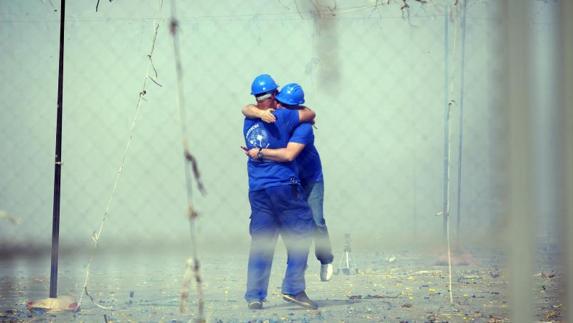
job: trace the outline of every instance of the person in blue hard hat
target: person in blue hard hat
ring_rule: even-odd
[[[251,108],[251,113],[249,117],[254,119],[258,118],[268,123],[276,122],[276,118],[273,113],[277,106],[277,102],[274,97],[278,94],[278,85],[269,74],[261,74],[254,79],[251,86],[251,94],[255,97],[256,105],[249,104],[244,109]]]
[[[314,309],[318,308],[317,304],[308,298],[305,291],[305,273],[309,248],[312,234],[315,228],[311,210],[306,200],[299,180],[294,162],[278,162],[264,158],[260,153],[264,148],[286,148],[291,132],[301,123],[313,121],[315,114],[309,109],[291,110],[279,109],[273,112],[274,122],[268,123],[258,118],[245,118],[243,130],[246,146],[242,148],[246,151],[253,150],[257,152],[248,161],[247,166],[249,182],[249,198],[251,209],[249,229],[251,240],[248,264],[247,289],[244,296],[250,309],[261,309],[266,298],[275,246],[278,235],[281,235],[287,249],[287,267],[281,288],[284,299],[307,308]],[[251,92],[255,97],[259,109],[263,110],[276,109],[275,96],[279,87],[269,74],[262,74],[255,78],[251,87]]]
[[[263,148],[260,153],[263,158],[280,162],[296,162],[299,176],[306,200],[311,208],[316,227],[314,236],[315,246],[315,255],[321,264],[320,277],[322,281],[329,281],[333,274],[333,253],[323,211],[324,197],[324,181],[320,156],[314,144],[314,135],[312,126],[308,123],[301,123],[293,132],[286,147],[278,149]],[[288,109],[299,110],[303,108],[302,104],[305,102],[303,89],[299,84],[291,83],[283,87],[276,97],[279,105]],[[271,122],[275,122],[254,106],[245,108],[243,112],[247,117],[266,117]],[[252,157],[260,152],[253,149],[246,153]]]

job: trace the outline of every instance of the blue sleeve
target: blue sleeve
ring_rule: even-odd
[[[295,127],[299,125],[300,123],[299,118],[299,114],[298,110],[281,109],[277,109],[276,111],[275,109],[275,117],[277,118],[277,122],[281,124],[289,133],[293,131]]]
[[[255,129],[256,123],[257,125],[256,119],[250,119],[245,117],[244,122],[243,131],[243,135],[245,139],[245,144],[248,149],[250,149],[256,147],[255,143],[253,139],[256,134],[256,127]]]
[[[308,123],[303,123],[296,127],[291,136],[289,140],[289,142],[293,142],[302,144],[307,145],[313,143],[314,139],[313,128],[312,130],[312,125]]]

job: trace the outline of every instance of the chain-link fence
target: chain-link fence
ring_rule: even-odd
[[[498,115],[500,67],[498,56],[500,18],[491,1],[468,1],[465,28],[461,28],[462,7],[451,1],[255,1],[181,2],[177,7],[190,146],[198,162],[209,195],[193,195],[199,213],[199,236],[209,244],[248,239],[249,206],[247,196],[246,160],[239,147],[243,142],[241,106],[252,101],[248,85],[258,73],[269,73],[281,84],[296,81],[304,87],[308,106],[317,111],[316,145],[322,156],[326,185],[325,216],[335,241],[348,232],[373,244],[441,241],[445,188],[449,188],[448,209],[454,220],[459,216],[463,239],[478,239],[500,226],[500,141],[503,123]],[[176,98],[175,62],[169,29],[170,3],[117,1],[73,1],[66,11],[62,173],[61,244],[68,248],[85,245],[101,223],[109,199],[113,196],[101,243],[139,244],[176,243],[188,240],[182,149]],[[1,222],[0,235],[3,247],[49,246],[51,231],[59,18],[58,5],[51,1],[0,1],[1,70],[5,80],[0,90],[3,99],[1,117],[2,148],[0,209],[19,223]],[[123,164],[117,187],[113,190],[116,173]]]
[[[317,113],[314,132],[325,175],[325,216],[338,262],[342,249],[349,260],[350,238],[368,274],[350,277],[334,287],[309,283],[327,306],[333,292],[347,297],[339,302],[351,310],[329,310],[321,320],[355,319],[352,307],[357,299],[381,301],[393,314],[374,311],[379,319],[401,318],[405,308],[417,307],[417,318],[471,318],[477,308],[486,311],[479,319],[505,317],[561,318],[560,292],[565,279],[543,270],[532,279],[533,264],[556,271],[567,253],[553,244],[571,241],[559,225],[566,224],[566,180],[559,178],[568,167],[560,164],[568,155],[558,129],[570,131],[571,125],[559,120],[564,96],[558,89],[562,60],[557,32],[565,30],[556,17],[563,2],[554,1],[434,0],[408,0],[144,1],[69,0],[66,8],[63,101],[63,127],[60,248],[66,252],[87,250],[95,244],[102,253],[114,250],[142,251],[142,259],[92,262],[81,257],[66,257],[64,289],[92,299],[83,318],[96,320],[102,299],[140,320],[140,309],[159,304],[166,313],[178,300],[178,287],[189,297],[190,270],[182,283],[177,279],[179,259],[147,256],[150,249],[186,251],[190,247],[185,155],[182,146],[187,145],[196,160],[207,194],[203,196],[193,185],[191,200],[197,217],[198,244],[204,252],[205,298],[209,313],[232,318],[240,307],[234,301],[241,297],[249,238],[248,187],[241,107],[254,101],[249,91],[252,79],[262,73],[269,73],[282,85],[295,81],[304,87],[307,105]],[[32,257],[21,263],[13,260],[23,252],[46,251],[51,244],[60,20],[60,5],[54,0],[0,1],[0,72],[4,81],[0,87],[0,261],[0,275],[0,310],[25,304],[19,299],[45,289],[48,280],[36,275],[46,257]],[[470,260],[471,269],[453,269],[448,241],[448,269],[426,270],[439,262],[408,254],[411,245],[438,246],[442,255],[446,229],[457,247],[504,246],[502,252],[490,249],[484,265]],[[135,289],[160,300],[131,307]],[[0,318],[26,317],[25,311],[8,309]],[[378,293],[377,289],[399,293],[388,303]],[[383,253],[399,247],[402,262],[393,267],[396,257]],[[546,249],[534,256],[535,233]],[[542,295],[529,295],[539,280],[543,280]],[[373,312],[365,300],[360,316],[367,319]],[[185,118],[181,119],[179,89],[182,84]],[[118,291],[130,297],[127,305],[114,298]],[[239,246],[240,252],[222,257],[218,250],[234,251]],[[536,313],[515,314],[536,304]],[[497,267],[509,264],[507,278]],[[516,304],[508,315],[507,298]],[[464,248],[454,249],[456,255],[466,256]],[[443,312],[442,304],[453,304],[457,306]],[[174,49],[175,29],[180,57]],[[525,105],[522,118],[516,102]],[[432,281],[415,285],[422,276]],[[521,57],[515,48],[527,49]],[[524,62],[521,73],[515,62]],[[477,288],[471,279],[482,279]],[[487,304],[498,307],[484,310]]]

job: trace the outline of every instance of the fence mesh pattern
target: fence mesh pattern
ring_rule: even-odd
[[[245,1],[221,1],[179,1],[175,10],[178,20],[190,148],[197,159],[208,194],[204,197],[194,194],[200,237],[208,241],[242,238],[247,242],[249,213],[246,159],[239,148],[243,143],[241,106],[254,101],[249,94],[251,80],[260,73],[270,73],[280,85],[298,81],[306,92],[306,104],[317,112],[315,135],[325,174],[325,217],[335,241],[347,232],[375,243],[387,239],[440,239],[444,191],[445,125],[449,126],[450,215],[460,214],[462,234],[479,234],[499,224],[497,144],[501,126],[497,116],[499,69],[497,54],[499,17],[491,10],[492,1],[468,1],[464,35],[461,8],[456,1]],[[183,159],[176,96],[176,80],[172,38],[169,32],[171,1],[71,1],[66,9],[61,208],[61,243],[67,247],[85,246],[101,222],[122,158],[126,156],[102,239],[101,244],[174,243],[188,240]],[[51,232],[58,67],[59,5],[54,1],[0,1],[0,70],[2,75],[0,119],[1,151],[0,209],[9,221],[0,221],[0,243],[6,246],[49,246]],[[458,191],[459,148],[462,156],[461,186]],[[461,192],[461,205],[457,211],[457,192]]]

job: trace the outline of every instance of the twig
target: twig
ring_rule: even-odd
[[[58,10],[54,5],[52,1],[53,0],[48,0],[48,1],[54,12],[57,12]],[[42,0],[43,3],[45,3],[45,0]]]
[[[91,295],[91,294],[88,293],[87,286],[84,286],[84,293],[89,297],[93,304],[99,308],[106,310],[112,310],[112,307],[106,307],[97,303]],[[79,307],[79,302],[78,304],[78,309]]]
[[[191,153],[187,140],[188,136],[183,89],[183,76],[178,39],[178,22],[176,18],[176,7],[175,0],[172,0],[172,14],[170,26],[170,31],[172,35],[177,79],[177,103],[180,114],[180,121],[183,149],[185,161],[185,173],[188,209],[188,218],[190,226],[191,248],[191,258],[187,260],[187,267],[184,278],[181,294],[181,300],[180,309],[183,313],[186,309],[186,305],[189,295],[189,285],[191,278],[190,271],[195,279],[197,291],[198,313],[196,322],[206,322],[204,315],[204,298],[202,280],[200,272],[200,266],[198,258],[198,250],[196,240],[195,224],[198,214],[194,209],[192,203],[192,193],[191,172],[195,179],[199,190],[203,195],[206,194],[195,157]]]
[[[377,10],[375,9],[378,9],[379,4],[380,0],[376,0],[376,1],[371,11],[371,13],[375,11]]]
[[[279,4],[284,8],[288,10],[290,10],[290,7],[284,4],[283,4],[281,0],[278,0]]]
[[[17,225],[21,223],[21,219],[10,214],[2,210],[0,210],[0,220],[1,220],[5,219],[9,221],[13,224]]]
[[[320,20],[322,17],[322,13],[320,9],[319,4],[315,1],[317,0],[311,0],[311,2],[315,10],[315,14]]]
[[[204,195],[206,195],[206,191],[203,184],[200,176],[200,172],[198,166],[198,164],[194,156],[189,152],[188,148],[186,148],[184,153],[185,157],[186,160],[191,163],[193,173],[196,180],[199,191]]]
[[[180,299],[180,312],[184,314],[187,310],[187,305],[189,297],[190,291],[190,286],[192,278],[195,277],[196,284],[198,285],[202,284],[199,271],[200,271],[199,264],[194,262],[190,257],[186,262],[186,267],[184,275],[183,280]],[[199,303],[199,313],[203,313],[204,309],[204,303]],[[203,299],[203,293],[202,288],[199,292],[201,293],[197,298]]]
[[[98,11],[98,7],[99,7],[100,0],[97,0],[96,7],[96,13]],[[112,2],[112,0],[109,0],[109,2]]]
[[[450,303],[453,304],[453,295],[452,274],[452,263],[451,258],[450,227],[450,218],[448,214],[447,221],[447,248],[448,262],[449,282],[449,286],[448,291],[449,289],[449,295]]]
[[[400,9],[402,13],[402,18],[406,18],[407,20],[409,25],[412,26],[410,19],[410,7],[406,0],[402,0],[403,3]]]
[[[148,76],[150,80],[160,87],[162,87],[162,85],[152,77],[150,76]]]
[[[106,205],[103,217],[98,230],[93,233],[91,238],[93,242],[93,247],[91,256],[86,267],[86,270],[83,289],[78,301],[78,307],[81,305],[84,293],[89,297],[96,306],[104,309],[108,309],[96,303],[92,297],[88,293],[87,287],[89,283],[90,271],[91,264],[93,261],[95,253],[98,247],[100,238],[104,228],[105,223],[110,213],[111,206],[118,188],[118,184],[127,160],[127,156],[134,138],[134,132],[140,112],[142,102],[147,91],[147,80],[150,79],[150,74],[153,69],[151,58],[153,54],[157,37],[159,24],[156,23],[151,49],[149,54],[150,62],[147,67],[146,75],[143,82],[142,89],[139,93],[136,107],[129,130],[129,137],[124,150],[120,164],[115,176],[112,189]],[[159,85],[156,81],[155,83]]]
[[[450,192],[449,188],[450,176],[449,171],[447,172],[446,197],[446,204],[444,212],[446,217],[446,230],[447,248],[448,260],[449,282],[449,293],[450,303],[453,304],[453,295],[452,272],[450,226]],[[453,97],[454,80],[452,80],[448,72],[447,76],[447,94],[449,99],[447,109],[447,122],[450,123],[450,114],[453,107],[454,107],[455,101],[452,97]],[[455,61],[457,50],[458,28],[454,28],[454,33],[452,50],[453,54],[453,60]],[[448,145],[447,151],[448,157],[447,155],[448,169],[449,167],[451,157],[451,145]],[[454,18],[453,13],[451,13],[453,18]],[[457,26],[459,25],[455,24],[453,25]],[[450,136],[449,132],[447,135]]]
[[[296,11],[297,9],[297,12],[299,15],[301,19],[305,19],[304,18],[302,14],[298,5],[297,0],[294,0]]]
[[[338,5],[339,4],[335,1],[334,0],[334,4],[332,8],[329,6],[327,6],[327,9],[331,12],[329,13],[333,16],[336,16],[336,12]]]

